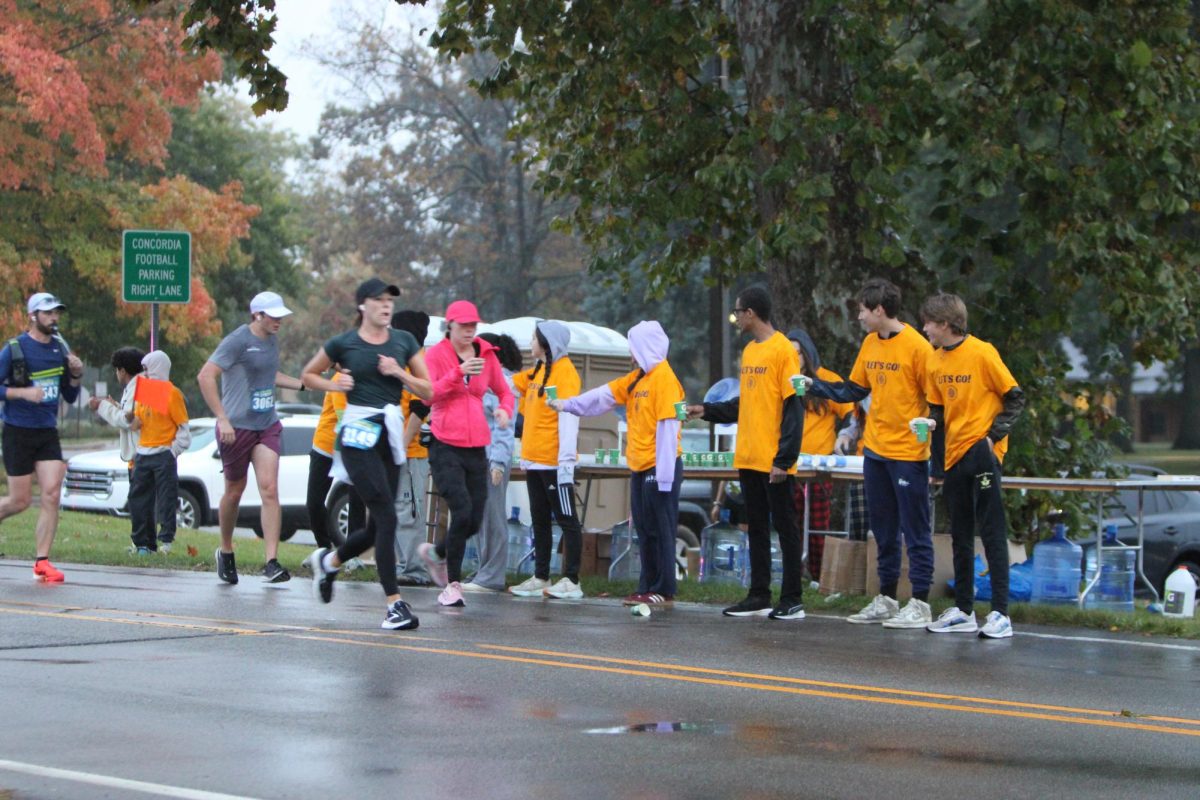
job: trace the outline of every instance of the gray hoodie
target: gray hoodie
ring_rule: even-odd
[[[557,477],[558,485],[574,483],[573,473],[577,460],[579,419],[573,416],[560,414],[558,424],[559,455],[557,467],[537,463],[522,459],[522,468],[527,469],[557,469]],[[535,324],[535,330],[541,334],[548,346],[546,357],[547,364],[552,364],[568,355],[571,335],[570,329],[564,323],[554,320],[542,320]]]
[[[170,381],[171,361],[166,353],[159,350],[149,352],[142,358],[143,373],[145,377],[153,380]],[[153,454],[163,452],[169,449],[172,454],[177,457],[191,445],[191,434],[189,426],[185,424],[177,427],[175,439],[169,446],[157,447],[137,447],[137,453],[143,455]]]

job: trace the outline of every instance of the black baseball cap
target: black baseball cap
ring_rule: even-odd
[[[369,298],[377,297],[386,293],[396,297],[400,296],[400,291],[397,286],[385,283],[383,280],[377,277],[373,277],[360,284],[356,291],[356,303],[360,304]]]

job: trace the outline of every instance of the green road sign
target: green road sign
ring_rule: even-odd
[[[191,233],[172,231],[125,230],[123,234],[123,299],[127,302],[154,303],[190,303]]]

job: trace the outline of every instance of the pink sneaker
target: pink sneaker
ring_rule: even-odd
[[[438,596],[438,601],[442,606],[453,607],[465,607],[462,591],[461,584],[456,581],[448,584]]]
[[[438,558],[434,544],[429,543],[422,543],[418,546],[417,553],[424,563],[433,582],[440,587],[447,587],[448,580],[446,562],[444,558]],[[461,600],[461,593],[458,598]]]

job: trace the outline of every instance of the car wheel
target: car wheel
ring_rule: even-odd
[[[181,488],[178,491],[177,518],[177,528],[196,529],[202,524],[202,513],[200,505],[195,495],[189,490]]]
[[[297,530],[296,526],[283,523],[281,526],[280,537],[280,541],[288,541],[293,537]],[[252,524],[252,529],[257,537],[261,539],[265,536],[261,524],[261,520],[257,520]]]
[[[338,547],[345,542],[349,532],[349,491],[340,491],[331,504],[329,509],[328,526],[330,537]]]
[[[682,525],[678,525],[675,542],[676,574],[677,579],[682,579],[687,576],[688,560],[688,548],[698,548],[700,544],[698,537],[691,529]]]

